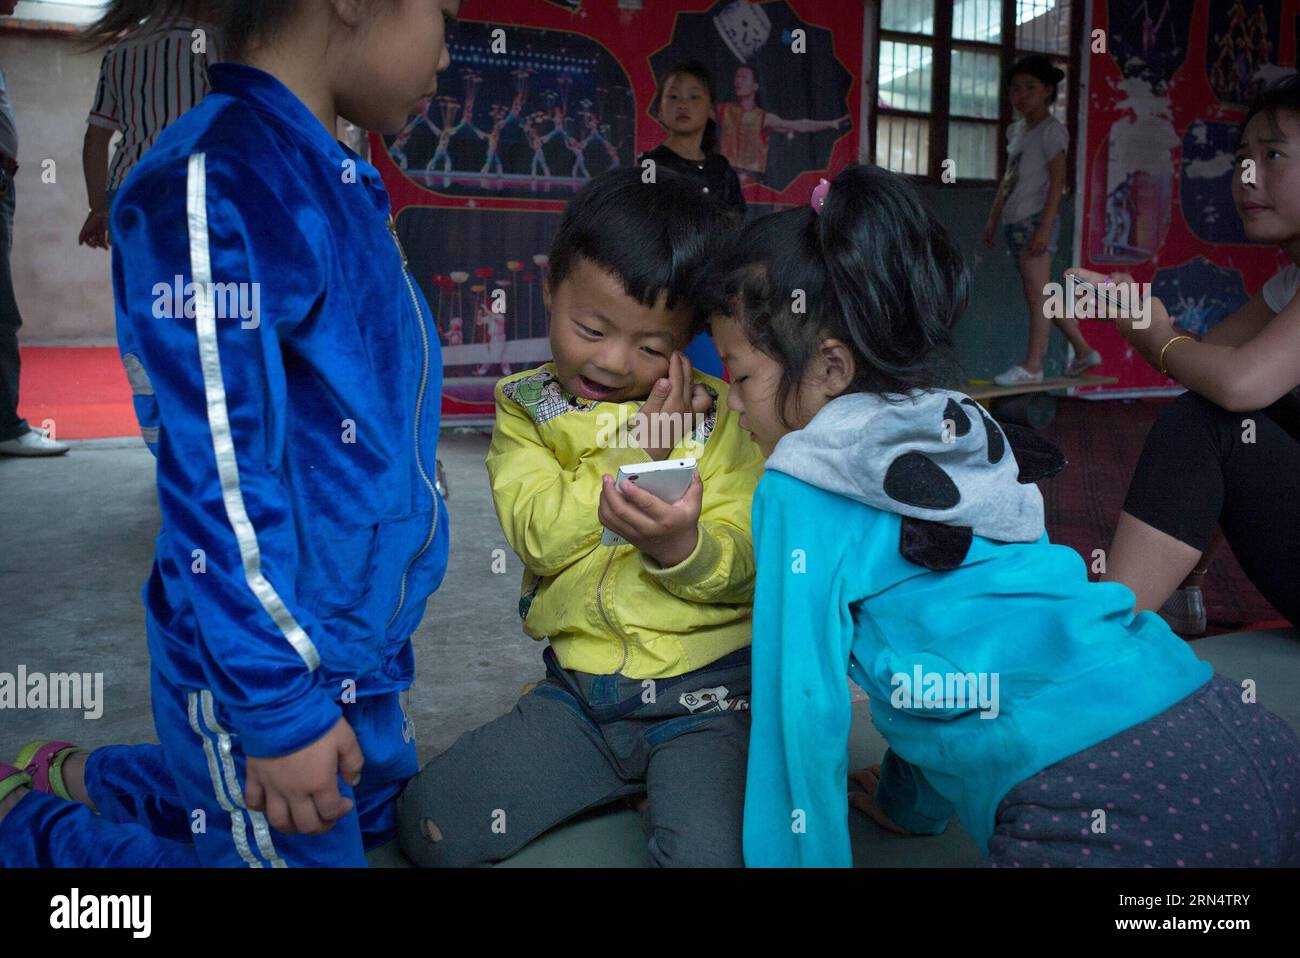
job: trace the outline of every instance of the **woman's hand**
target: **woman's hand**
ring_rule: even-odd
[[[986,248],[993,248],[996,236],[996,223],[992,217],[987,222],[983,234],[983,241]]]
[[[1143,357],[1154,368],[1159,369],[1160,352],[1169,341],[1179,333],[1160,299],[1152,296],[1144,300],[1140,298],[1140,291],[1135,298],[1128,291],[1138,291],[1142,287],[1127,273],[1104,274],[1074,266],[1065,271],[1105,292],[1107,288],[1126,287],[1118,306],[1112,303],[1093,302],[1093,316],[1103,320],[1114,319],[1118,331]],[[1091,302],[1092,293],[1081,299],[1081,303]]]
[[[850,790],[848,796],[849,804],[867,814],[882,827],[891,832],[902,835],[909,835],[913,834],[895,823],[886,815],[877,802],[875,796],[879,782],[880,766],[877,764],[864,769],[860,769],[849,773],[850,782],[858,784],[863,791]]]

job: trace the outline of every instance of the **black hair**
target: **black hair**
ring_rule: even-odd
[[[1276,81],[1258,92],[1250,103],[1240,129],[1243,136],[1248,123],[1258,114],[1265,113],[1275,129],[1278,110],[1286,110],[1296,115],[1300,120],[1300,74],[1291,74]]]
[[[715,254],[724,232],[724,213],[719,202],[700,191],[696,181],[660,167],[653,182],[644,182],[641,168],[620,167],[601,173],[584,186],[568,205],[550,251],[548,286],[554,292],[583,258],[619,278],[626,293],[644,306],[654,306],[665,292],[669,310],[689,300],[702,266]],[[708,317],[704,311],[692,309],[691,336],[704,328]]]
[[[807,366],[823,339],[837,338],[853,349],[856,375],[846,391],[892,395],[940,385],[948,373],[951,329],[966,305],[970,282],[961,251],[906,177],[874,166],[853,164],[835,177],[820,213],[805,205],[759,218],[741,231],[706,273],[695,293],[699,308],[714,316],[725,315],[737,320],[750,343],[783,367],[776,405],[783,424],[790,395],[796,394]]]
[[[1055,103],[1058,95],[1058,85],[1065,77],[1065,73],[1052,63],[1050,59],[1040,54],[1033,54],[1016,61],[1007,73],[1006,82],[1008,86],[1017,75],[1027,75],[1032,76],[1051,89],[1048,100],[1049,103]]]
[[[220,12],[219,23],[221,28],[224,47],[231,59],[240,59],[256,44],[264,44],[273,39],[297,13],[300,0],[213,0]]]
[[[276,39],[280,32],[296,17],[302,0],[210,0],[217,13],[215,18],[222,34],[226,59],[239,60],[245,57],[254,47],[264,45]]]
[[[178,20],[194,6],[193,0],[110,0],[100,17],[80,32],[79,38],[88,49],[113,43],[121,34],[138,26],[147,19],[160,24]]]
[[[664,73],[658,84],[651,108],[651,114],[657,119],[661,119],[659,113],[666,85],[673,76],[684,75],[697,79],[705,88],[712,105],[716,106],[718,101],[715,82],[711,71],[699,60],[688,60],[677,64]],[[701,141],[701,150],[707,154],[715,152],[717,144],[717,125],[711,114],[705,127]]]
[[[225,58],[233,60],[242,59],[253,47],[273,40],[297,14],[302,0],[206,0],[205,6],[213,23],[220,30]],[[185,14],[194,0],[111,0],[104,14],[80,35],[90,47],[111,43],[124,31],[134,28],[147,17],[159,22],[173,20]]]

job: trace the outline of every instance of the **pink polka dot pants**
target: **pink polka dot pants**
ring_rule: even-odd
[[[999,806],[987,866],[1003,868],[1082,867],[1217,867],[1300,866],[1300,740],[1285,722],[1258,704],[1244,704],[1238,683],[1216,675],[1205,687],[1154,718],[1049,767],[1012,789]]]

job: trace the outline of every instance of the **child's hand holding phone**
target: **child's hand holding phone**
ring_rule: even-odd
[[[622,537],[665,568],[677,565],[694,552],[698,539],[698,525],[702,504],[702,482],[697,471],[686,491],[676,502],[667,503],[628,480],[618,483],[609,475],[604,476],[598,513],[601,524]]]

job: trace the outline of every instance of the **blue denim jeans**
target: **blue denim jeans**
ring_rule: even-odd
[[[1042,221],[1041,212],[1019,221],[1004,224],[1004,231],[1008,247],[1013,256],[1018,257],[1028,252],[1031,240]],[[1054,254],[1058,247],[1060,220],[1059,216],[1054,218],[1050,230],[1050,236],[1047,249],[1048,254]]]
[[[750,649],[742,649],[699,670],[667,679],[642,680],[616,675],[593,675],[560,668],[549,646],[544,653],[548,676],[505,715],[465,735],[412,779],[399,801],[399,834],[406,854],[421,865],[447,867],[483,865],[505,859],[550,828],[588,809],[646,791],[650,803],[644,819],[651,862],[661,866],[741,867],[743,808],[749,731]],[[435,824],[442,838],[433,841],[425,831],[426,820]]]

